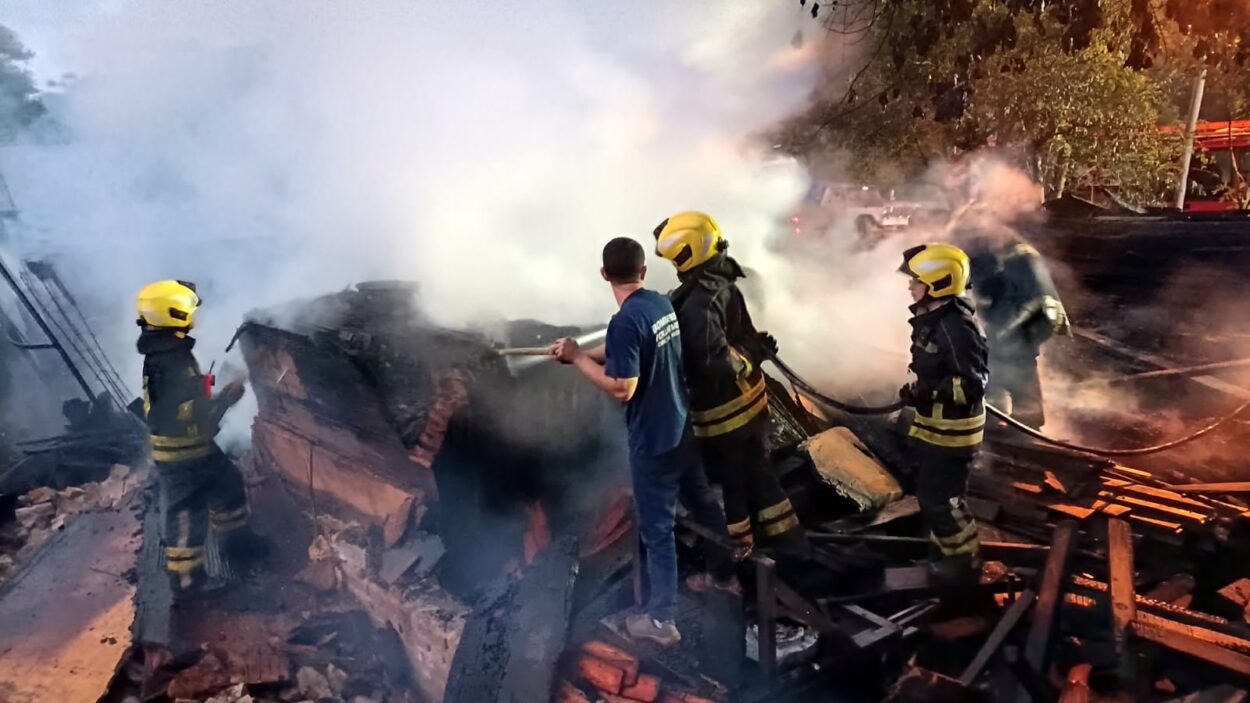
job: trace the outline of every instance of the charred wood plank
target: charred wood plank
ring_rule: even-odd
[[[520,703],[549,699],[554,685],[557,661],[564,649],[572,599],[578,568],[577,540],[565,536],[540,553],[521,579],[516,598],[516,611],[512,620],[507,644],[508,662],[499,698],[500,703]]]
[[[1168,602],[1157,600],[1137,594],[1134,601],[1139,614],[1143,609],[1178,621],[1198,626],[1211,628],[1231,634],[1235,634],[1234,628],[1228,619],[1219,616],[1192,610]],[[1088,601],[1104,606],[1109,604],[1108,596],[1110,589],[1109,584],[1080,576],[1072,577],[1071,585],[1074,592],[1069,594],[1068,603],[1079,602],[1083,604]]]
[[[1162,626],[1156,622],[1139,622],[1134,622],[1134,631],[1137,636],[1166,648],[1201,660],[1233,672],[1241,676],[1250,677],[1250,656],[1225,648],[1212,638],[1208,638],[1200,628],[1191,628],[1176,623],[1174,627]]]
[[[1104,477],[1102,481],[1105,490],[1115,493],[1131,493],[1149,498],[1157,502],[1196,511],[1211,511],[1213,506],[1206,502],[1187,497],[1178,492],[1130,482],[1120,479],[1115,479]]]
[[[501,579],[476,603],[467,621],[452,663],[444,697],[445,703],[473,703],[494,701],[498,698],[507,667],[507,620],[499,614],[511,608],[516,592],[516,586]]]
[[[808,538],[818,542],[824,541],[837,542],[862,542],[866,544],[888,546],[895,545],[911,554],[928,548],[932,541],[924,538],[896,535],[858,534],[840,534],[807,532]],[[980,541],[982,553],[987,557],[1012,563],[1041,561],[1049,551],[1050,546],[1022,542]]]
[[[971,686],[1003,644],[1008,636],[1031,607],[1036,599],[1036,594],[1031,590],[1025,590],[1020,596],[1007,610],[1000,619],[973,660],[964,670],[959,678],[960,683],[965,686]]]
[[[774,591],[782,606],[798,619],[813,627],[824,636],[838,637],[840,631],[830,618],[814,605],[779,579],[773,582]]]
[[[1170,486],[1170,490],[1177,493],[1198,494],[1229,494],[1250,493],[1250,482],[1226,482],[1222,483],[1203,483],[1176,485]]]
[[[757,604],[757,624],[759,663],[766,673],[771,674],[776,671],[777,660],[776,655],[776,632],[775,628],[777,604],[774,586],[776,581],[775,564],[771,559],[761,558],[755,562],[755,568]]]
[[[1067,520],[1059,522],[1053,533],[1050,553],[1042,573],[1038,589],[1038,600],[1031,624],[1025,649],[1025,660],[1033,671],[1041,673],[1045,670],[1055,625],[1062,601],[1063,590],[1067,582],[1068,564],[1077,542],[1078,534],[1075,521]],[[1021,691],[1016,700],[1023,700],[1025,694]]]
[[[1178,543],[1184,532],[1184,526],[1178,523],[1153,518],[1142,515],[1131,514],[1127,516],[1130,521],[1149,529],[1152,535],[1173,543]]]
[[[1146,599],[1172,604],[1182,597],[1193,592],[1196,587],[1196,581],[1192,575],[1184,573],[1180,573],[1169,578],[1145,594]]]
[[[1217,617],[1181,609],[1179,614],[1170,613],[1165,617],[1152,610],[1143,609],[1140,603],[1133,622],[1134,634],[1143,627],[1175,632],[1187,637],[1200,639],[1227,650],[1250,656],[1250,641],[1241,636],[1244,631],[1230,626],[1227,621]],[[1097,622],[1101,625],[1105,620],[1105,614],[1097,611],[1101,604],[1097,598],[1070,592],[1065,598],[1065,604],[1074,610],[1073,615],[1086,611],[1098,614]],[[1074,617],[1072,621],[1075,626],[1082,621]]]
[[[1127,522],[1117,519],[1110,519],[1107,526],[1109,583],[1110,587],[1112,632],[1114,645],[1121,661],[1126,661],[1129,632],[1136,614],[1136,596],[1134,579],[1132,531]]]
[[[1121,494],[1118,494],[1105,490],[1098,493],[1101,498],[1111,500],[1138,508],[1146,509],[1163,515],[1174,520],[1182,520],[1203,525],[1210,520],[1211,516],[1185,509],[1163,504],[1158,502]]]

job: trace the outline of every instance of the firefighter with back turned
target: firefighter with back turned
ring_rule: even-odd
[[[249,510],[244,483],[238,467],[223,453],[214,440],[224,413],[244,395],[243,380],[228,383],[216,397],[211,396],[211,377],[204,376],[192,352],[196,341],[189,336],[201,301],[193,283],[166,280],[144,287],[137,296],[138,324],[142,330],[136,347],[143,356],[143,406],[163,500],[163,541],[168,575],[176,598],[184,599],[218,593],[225,584],[208,576],[205,567],[205,544],[211,530],[226,558],[243,564],[264,555],[264,544],[248,529]]]
[[[1013,231],[1003,227],[995,231],[979,228],[963,233],[956,241],[963,241],[972,266],[971,283],[980,319],[984,322],[989,339],[989,363],[991,382],[987,393],[988,401],[997,407],[1009,410],[1012,417],[1034,428],[1041,428],[1045,423],[1043,395],[1038,368],[1038,358],[1043,344],[1053,336],[1071,334],[1071,326],[1051,275],[1039,252]]]
[[[663,221],[654,231],[657,253],[676,267],[680,286],[669,294],[679,319],[691,408],[692,426],[710,475],[721,482],[729,534],[738,543],[737,556],[742,558],[754,548],[756,539],[784,554],[803,557],[808,554],[808,541],[788,497],[770,467],[768,449],[769,416],[768,399],[761,363],[777,350],[772,336],[756,330],[736,282],[746,276],[738,263],[727,254],[728,245],[718,225],[708,214],[684,211]]]
[[[925,525],[939,558],[931,563],[936,576],[945,583],[974,582],[980,571],[978,529],[965,501],[971,467],[982,443],[985,423],[984,393],[989,380],[987,341],[966,293],[971,269],[966,253],[948,244],[927,244],[905,250],[900,271],[908,276],[912,300],[911,370],[916,379],[900,390],[902,402],[915,410],[914,419],[908,431],[917,470],[915,491]]]

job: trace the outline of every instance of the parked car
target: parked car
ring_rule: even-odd
[[[872,186],[816,181],[774,242],[775,248],[783,250],[796,247],[829,243],[838,237],[855,236],[857,247],[868,248],[889,232],[904,229],[911,225],[912,211],[906,204],[894,201]]]

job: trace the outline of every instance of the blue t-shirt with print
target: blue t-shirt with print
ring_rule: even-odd
[[[605,372],[610,377],[618,379],[638,378],[638,386],[626,409],[630,451],[634,456],[651,458],[672,450],[681,442],[687,419],[688,405],[684,383],[680,333],[676,315],[669,299],[664,295],[645,289],[639,289],[627,298],[609,324],[605,343],[606,361]]]

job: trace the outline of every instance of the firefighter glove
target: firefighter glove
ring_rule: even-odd
[[[762,357],[773,358],[779,353],[779,346],[775,337],[768,332],[762,331],[757,333],[756,338],[757,343],[762,353]]]
[[[899,398],[906,406],[914,406],[917,398],[914,384],[909,383],[902,386],[899,391]]]
[[[1053,297],[1047,296],[1042,300],[1042,312],[1045,316],[1050,324],[1054,334],[1061,336],[1071,336],[1071,324],[1064,307],[1061,301]]]
[[[222,404],[228,407],[237,403],[243,396],[245,392],[245,388],[244,381],[240,379],[230,382],[224,386],[219,395]]]

